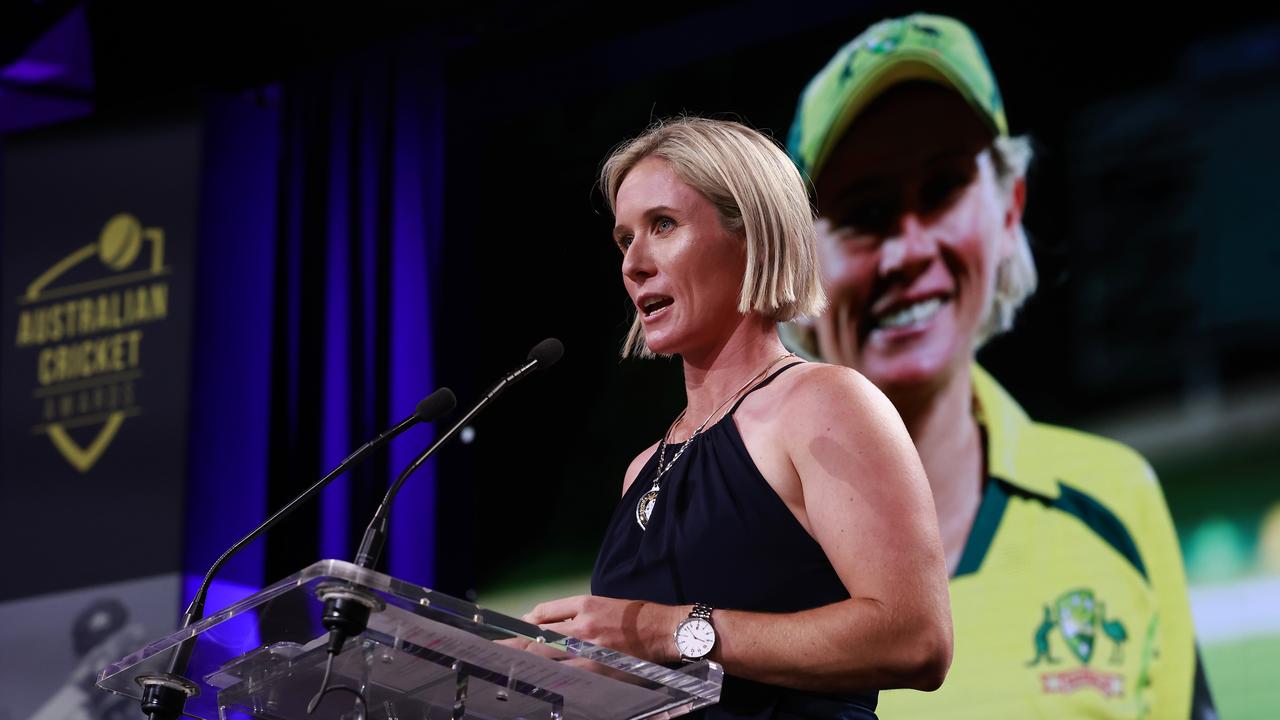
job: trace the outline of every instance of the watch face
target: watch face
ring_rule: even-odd
[[[683,657],[692,658],[700,658],[709,654],[715,643],[716,636],[714,628],[710,622],[702,618],[687,618],[678,625],[675,634],[677,647]]]

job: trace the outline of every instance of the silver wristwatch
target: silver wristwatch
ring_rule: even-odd
[[[689,615],[678,624],[674,633],[675,642],[682,661],[689,662],[699,660],[707,656],[716,644],[716,632],[710,618],[714,608],[697,602]]]

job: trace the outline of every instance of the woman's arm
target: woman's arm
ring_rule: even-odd
[[[720,658],[729,672],[760,681],[792,687],[829,690],[904,687],[931,690],[940,686],[951,661],[952,634],[946,569],[931,492],[919,457],[895,408],[871,383],[847,368],[816,365],[789,387],[781,402],[777,431],[803,491],[803,523],[822,548],[852,598],[810,611],[784,615],[727,612],[715,614]]]

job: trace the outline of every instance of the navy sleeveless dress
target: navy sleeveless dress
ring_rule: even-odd
[[[592,574],[593,595],[678,605],[702,602],[714,608],[764,612],[796,612],[848,599],[849,595],[823,551],[759,472],[748,453],[732,417],[747,395],[773,381],[778,375],[800,363],[785,366],[751,389],[722,419],[695,438],[672,468],[661,479],[661,489],[646,530],[641,530],[635,518],[637,501],[651,489],[659,460],[656,452],[650,457],[613,514]],[[715,720],[735,718],[874,720],[877,693],[827,694],[798,691],[726,675],[720,703],[692,716]]]

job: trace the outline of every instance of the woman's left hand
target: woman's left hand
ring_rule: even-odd
[[[589,595],[578,595],[540,603],[522,618],[547,630],[622,652],[641,659],[662,663],[679,660],[672,634],[680,619],[688,615],[688,608],[681,613],[682,608],[632,600],[625,600]]]

